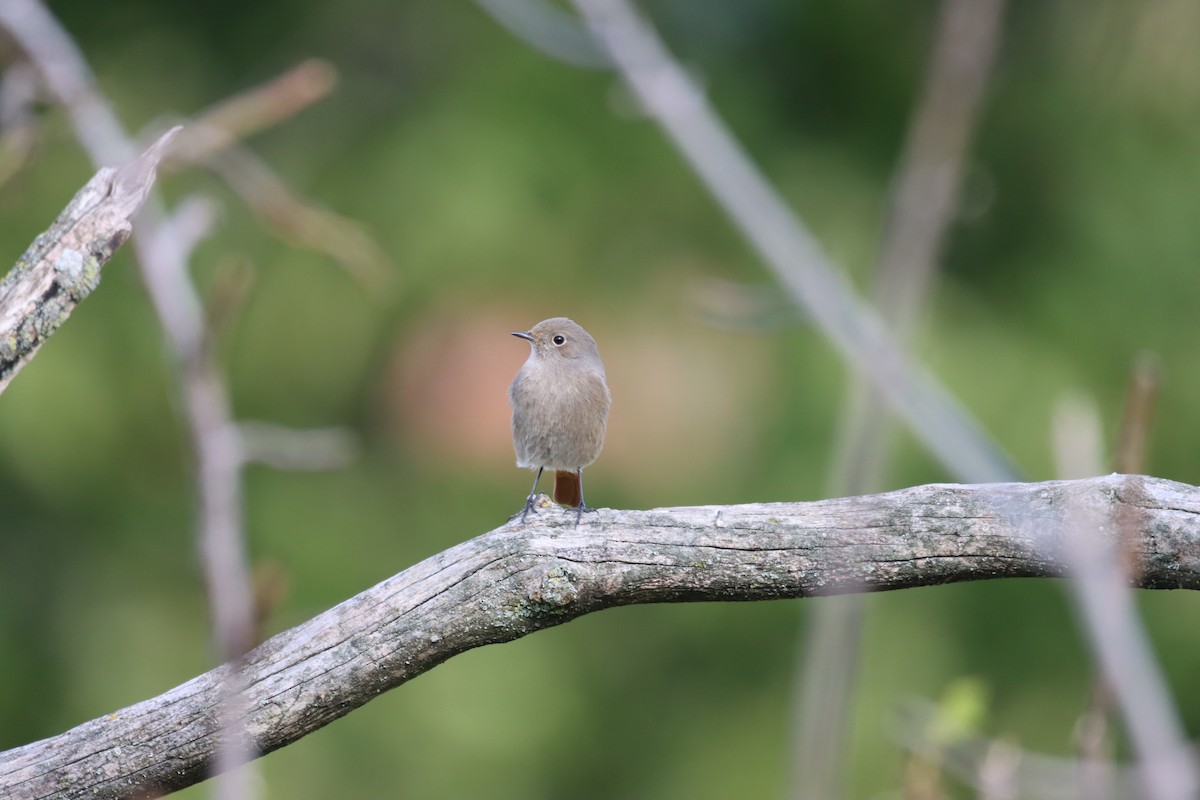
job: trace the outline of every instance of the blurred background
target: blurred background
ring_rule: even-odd
[[[472,3],[58,1],[53,6],[131,131],[201,110],[316,56],[337,72],[330,97],[245,142],[296,193],[357,223],[385,255],[361,271],[267,229],[220,178],[192,169],[160,177],[168,202],[203,191],[221,204],[219,224],[193,257],[194,278],[215,306],[237,285],[217,346],[238,417],[304,428],[344,427],[360,448],[346,469],[296,473],[251,466],[245,480],[248,544],[255,570],[277,593],[266,632],[286,629],[428,556],[499,525],[521,505],[531,478],[513,465],[505,390],[528,348],[507,334],[560,314],[584,324],[598,339],[614,397],[608,446],[587,477],[591,504],[624,509],[826,497],[847,387],[846,366],[791,304],[685,164],[611,73],[574,68],[536,53]],[[1016,3],[1005,12],[1000,47],[964,169],[962,197],[912,349],[979,420],[1031,481],[1055,477],[1050,423],[1065,394],[1092,397],[1112,448],[1133,361],[1145,350],[1157,354],[1164,379],[1146,470],[1155,476],[1200,483],[1200,279],[1200,47],[1200,6],[1186,0]],[[610,609],[512,643],[466,653],[260,762],[265,797],[776,797],[786,791],[803,624],[822,600]],[[190,455],[164,344],[127,246],[105,270],[102,283],[0,399],[0,750],[32,741],[164,691],[214,666],[213,648],[197,557]],[[880,240],[890,185],[928,60],[938,3],[647,0],[642,7],[776,186],[865,293]],[[1031,580],[938,587],[871,596],[848,741],[851,797],[903,797],[912,765],[896,734],[895,711],[908,698],[969,697],[976,729],[1040,752],[1069,755],[1094,673],[1061,585]],[[45,109],[33,155],[0,185],[1,251],[11,264],[93,172],[59,111]],[[1137,597],[1187,730],[1200,731],[1199,597],[1182,592],[1141,592]],[[953,479],[901,430],[881,488]]]

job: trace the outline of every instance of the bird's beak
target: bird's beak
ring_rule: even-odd
[[[530,332],[512,332],[511,335],[532,342],[533,338]]]

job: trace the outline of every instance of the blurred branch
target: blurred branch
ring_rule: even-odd
[[[1104,447],[1100,414],[1095,399],[1081,392],[1067,392],[1060,397],[1055,405],[1051,422],[1051,437],[1056,467],[1056,477],[1063,479],[1084,478],[1105,473],[1102,454]]]
[[[37,99],[37,83],[35,71],[24,63],[17,63],[6,69],[0,79],[0,185],[5,183],[28,162],[35,148],[37,137],[35,106]]]
[[[228,146],[241,141],[253,134],[276,125],[328,96],[337,84],[337,71],[329,62],[319,59],[309,59],[269,81],[226,99],[196,115],[164,165],[164,169],[175,170],[202,162]]]
[[[917,367],[893,338],[878,313],[859,299],[845,276],[826,257],[811,234],[764,177],[714,111],[686,71],[673,58],[650,25],[624,0],[573,0],[597,38],[604,45],[645,110],[657,121],[722,207],[780,281],[842,355],[850,367],[873,384],[931,452],[953,474],[963,480],[981,481],[1016,478],[1017,472],[1008,459],[960,405],[932,376]]]
[[[172,166],[178,167],[184,164],[204,166],[224,181],[270,231],[289,244],[321,253],[343,266],[353,277],[370,290],[378,291],[387,283],[392,271],[386,254],[360,224],[299,198],[269,166],[234,138],[226,129],[199,121],[185,121],[187,134],[182,145],[173,149]]]
[[[216,224],[219,214],[219,208],[211,198],[201,195],[192,195],[180,201],[168,217],[164,220],[159,234],[174,238],[177,246],[184,252],[191,253],[200,243],[211,235]]]
[[[849,594],[816,603],[807,619],[805,635],[800,635],[794,684],[797,688],[793,702],[792,741],[788,749],[791,759],[787,797],[797,800],[833,800],[844,795],[843,782],[846,768],[848,731],[853,719],[852,706],[862,652],[866,597],[862,594]]]
[[[613,66],[613,62],[577,18],[543,0],[476,0],[477,4],[496,21],[531,47],[545,55],[578,67],[589,68],[607,68]]]
[[[247,136],[293,115],[327,96],[336,84],[337,72],[328,62],[312,58],[277,77],[214,106],[186,122],[186,129],[163,168],[172,169],[201,165],[211,170],[234,191],[269,230],[289,244],[321,253],[343,266],[354,278],[375,293],[385,287],[393,273],[388,256],[360,224],[302,199],[264,162],[240,142]]]
[[[132,233],[131,220],[141,207],[154,182],[159,161],[179,128],[167,132],[142,155],[120,169],[102,168],[74,197],[48,230],[39,235],[0,284],[0,392],[4,391],[12,379],[85,297],[98,285],[102,268]]]
[[[1152,353],[1141,353],[1135,361],[1127,391],[1126,404],[1118,436],[1117,448],[1114,460],[1114,470],[1123,473],[1140,472],[1145,468],[1151,427],[1155,413],[1157,400],[1162,382],[1162,366],[1159,357]]]
[[[962,735],[949,742],[939,741],[928,733],[937,710],[928,702],[919,702],[902,709],[895,726],[895,738],[909,751],[920,756],[935,758],[943,770],[979,792],[981,797],[999,797],[1023,800],[1139,800],[1155,796],[1147,793],[1142,772],[1138,767],[1109,758],[1095,760],[1052,756],[1020,749],[1013,742],[976,735]],[[1090,773],[1094,781],[1085,785],[1079,778]]]
[[[1094,524],[1103,524],[1093,509],[1073,499],[1066,507],[1069,525],[1063,551],[1072,579],[1065,585],[1074,600],[1080,623],[1103,678],[1103,687],[1093,691],[1093,705],[1088,723],[1097,724],[1110,696],[1121,711],[1134,749],[1138,754],[1146,796],[1155,800],[1194,800],[1200,785],[1200,775],[1184,736],[1184,731],[1130,590],[1130,573],[1139,568],[1138,553],[1103,547],[1093,536]],[[1055,448],[1060,473],[1064,478],[1099,473],[1101,463],[1100,417],[1094,403],[1078,398],[1067,398],[1055,415]],[[1081,784],[1094,791],[1102,787],[1104,774],[1096,768],[1096,758],[1085,760],[1090,769],[1080,773]],[[1139,405],[1136,379],[1130,405]],[[1144,431],[1148,421],[1137,422]],[[1137,413],[1148,417],[1148,408]]]
[[[1065,543],[1078,519],[1070,508],[1090,509],[1088,534],[1106,549],[1125,548],[1139,559],[1138,587],[1200,589],[1200,488],[1150,477],[1113,475],[1100,478],[1030,484],[929,485],[878,495],[809,502],[623,511],[600,509],[576,529],[570,512],[546,509],[527,527],[506,525],[434,556],[255,648],[239,663],[246,730],[256,753],[267,753],[291,743],[458,654],[483,645],[509,641],[604,608],[654,602],[759,600],[893,589],[1007,577],[1059,577],[1067,570]],[[84,724],[58,736],[0,753],[0,796],[124,798],[180,788],[204,779],[213,770],[220,737],[218,716],[227,666],[200,676],[160,696]]]
[[[297,471],[318,471],[339,469],[349,465],[359,454],[358,441],[352,432],[344,428],[307,429],[301,430],[259,421],[240,421],[239,426],[242,442],[244,460],[248,463],[258,463],[281,469]]]
[[[1109,767],[1114,749],[1111,721],[1115,708],[1115,702],[1110,688],[1102,676],[1093,677],[1091,690],[1086,707],[1073,727],[1072,738],[1079,756],[1079,770],[1076,778],[1079,796],[1083,798],[1102,798],[1111,793],[1107,783],[1111,776]]]
[[[706,275],[691,280],[686,288],[689,296],[687,305],[697,311],[703,324],[710,327],[738,331],[761,332],[772,331],[795,326],[798,316],[795,302],[786,296],[781,296],[775,283],[752,284]]]
[[[194,456],[199,513],[197,537],[218,657],[232,664],[254,644],[257,619],[244,542],[241,475],[248,450],[240,428],[233,421],[229,393],[210,351],[212,336],[201,298],[189,275],[188,264],[193,249],[208,231],[214,216],[212,206],[189,201],[171,215],[152,193],[143,206],[135,242],[142,278],[175,363],[184,414]],[[321,248],[354,269],[384,263],[378,248],[362,232],[337,216],[299,205],[267,169],[236,145],[235,138],[273,124],[329,93],[336,76],[329,64],[311,60],[273,81],[216,106],[206,114],[207,123],[190,126],[181,151],[186,156],[222,166],[226,180],[244,193],[257,192],[250,204],[277,226],[288,229],[294,239],[309,242],[318,234],[328,237]],[[50,98],[65,110],[79,142],[96,164],[126,161],[135,147],[71,37],[39,0],[0,0],[0,22],[26,57]],[[249,759],[242,727],[242,695],[238,670],[226,668],[222,702],[211,713],[222,728],[216,771],[226,772]],[[250,777],[243,769],[217,783],[217,795],[228,800],[251,795]],[[305,457],[331,459],[329,447],[317,455],[310,441]]]
[[[0,22],[23,52],[53,99],[66,108],[77,139],[98,167],[107,163],[121,163],[132,159],[136,152],[135,144],[126,136],[112,108],[100,92],[85,60],[73,41],[54,16],[37,0],[0,0]]]
[[[1130,586],[1132,573],[1142,568],[1142,554],[1136,548],[1128,551],[1129,541],[1118,541],[1116,547],[1107,546],[1095,536],[1096,525],[1111,525],[1119,529],[1135,524],[1118,516],[1110,517],[1078,497],[1067,498],[1063,506],[1066,534],[1059,542],[1071,580],[1065,585],[1071,594],[1088,645],[1123,718],[1133,751],[1137,754],[1145,796],[1154,800],[1195,800],[1200,789],[1200,773],[1148,635],[1140,619]]]
[[[170,235],[171,221],[158,198],[150,193],[139,216],[139,234],[134,240],[142,279],[174,359],[194,458],[199,510],[197,538],[218,658],[233,663],[252,646],[256,624],[253,595],[243,536],[241,480],[241,450],[225,383],[211,359],[202,302],[188,272],[189,253],[184,238]],[[135,146],[99,87],[82,53],[51,12],[38,0],[0,0],[0,21],[39,74],[50,96],[65,110],[80,143],[96,165],[128,160]],[[234,672],[227,670],[220,700],[211,712],[224,731],[217,754],[218,771],[231,773],[217,783],[217,794],[225,800],[241,800],[252,795],[249,773],[232,769],[249,759],[241,724],[241,692]]]
[[[916,321],[929,296],[944,239],[954,217],[965,158],[1000,37],[1004,0],[943,0],[933,35],[932,50],[919,103],[914,110],[889,197],[889,207],[874,274],[874,303],[901,348],[911,340]],[[835,798],[844,795],[845,749],[865,611],[863,596],[848,596],[817,606],[806,642],[790,786],[791,798]],[[890,442],[891,419],[881,393],[860,373],[852,375],[837,447],[830,494],[837,497],[879,490]]]
[[[947,232],[957,213],[961,178],[1002,31],[1004,0],[943,0],[934,35],[932,56],[922,95],[911,122],[889,201],[885,232],[878,261],[875,303],[903,340],[908,338],[926,300]]]
[[[1097,761],[1058,757],[1022,750],[1009,742],[976,735],[964,735],[951,742],[934,741],[929,735],[929,722],[937,712],[929,705],[921,702],[903,709],[896,726],[896,737],[908,751],[927,757],[934,754],[943,770],[984,795],[1027,800],[1136,800],[1145,797],[1136,768],[1109,759]],[[1080,776],[1093,773],[1097,781],[1089,785],[1081,785]]]
[[[943,0],[934,36],[933,50],[920,103],[914,113],[889,198],[889,205],[874,276],[874,303],[901,347],[909,341],[928,298],[946,234],[955,215],[966,156],[1000,38],[1004,0]],[[886,448],[889,414],[877,389],[858,373],[851,388],[849,410],[844,417],[837,478],[844,493],[859,493],[879,489]]]
[[[221,178],[272,232],[289,243],[323,254],[340,264],[367,289],[378,292],[385,286],[392,274],[387,256],[360,224],[299,199],[273,171],[247,148],[231,144],[227,144],[204,160],[204,164]]]
[[[1074,738],[1081,760],[1079,777],[1080,797],[1103,797],[1108,790],[1105,783],[1110,777],[1105,764],[1113,748],[1110,720],[1116,709],[1116,698],[1108,677],[1102,671],[1094,680],[1087,706],[1075,725]],[[1145,463],[1150,428],[1161,383],[1161,365],[1154,354],[1143,353],[1135,360],[1127,392],[1126,406],[1117,438],[1118,446],[1113,460],[1115,472],[1140,471]],[[1089,474],[1099,474],[1100,451],[1099,416],[1092,403],[1089,437],[1093,443]],[[1065,461],[1063,454],[1076,449],[1067,441],[1059,441],[1055,449],[1060,462]],[[1130,559],[1122,554],[1122,568],[1128,574]],[[1058,477],[1067,477],[1061,465]],[[1076,595],[1082,598],[1080,589],[1076,586]],[[1061,409],[1055,420],[1062,417]]]

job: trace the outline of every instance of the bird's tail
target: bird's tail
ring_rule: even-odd
[[[579,507],[582,500],[581,476],[575,471],[556,471],[553,492],[553,500],[557,503],[571,507]]]

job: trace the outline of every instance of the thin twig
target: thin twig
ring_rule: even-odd
[[[544,0],[476,0],[477,4],[496,21],[531,47],[547,56],[578,67],[589,68],[607,68],[613,66],[611,59],[575,17]]]
[[[19,63],[8,67],[0,78],[0,185],[4,184],[28,162],[37,145],[37,130],[34,108],[37,98],[37,85],[36,74],[27,64]]]
[[[189,256],[174,237],[162,235],[168,217],[154,194],[147,199],[139,220],[139,234],[134,240],[144,285],[175,358],[187,424],[196,464],[199,509],[198,540],[219,659],[234,665],[252,644],[255,625],[253,600],[242,532],[241,453],[226,388],[206,349],[207,336],[200,298],[186,269]],[[101,92],[82,54],[51,12],[37,0],[4,0],[0,5],[0,20],[41,75],[50,94],[65,109],[80,142],[96,165],[127,161],[135,146]],[[224,774],[248,759],[241,728],[240,689],[234,668],[229,668],[224,702],[216,711],[227,732],[216,763]],[[240,772],[218,783],[218,793],[229,800],[250,797],[249,776]]]
[[[880,316],[857,297],[845,276],[834,268],[810,233],[753,164],[683,68],[673,59],[654,31],[625,0],[574,0],[598,40],[602,42],[646,111],[658,122],[722,207],[780,281],[855,371],[869,379],[947,470],[967,480],[995,480],[997,475],[1016,477],[1016,469],[980,427],[941,385],[912,362],[891,338]]]
[[[889,197],[888,210],[874,273],[874,302],[899,347],[908,346],[921,308],[926,304],[944,239],[954,217],[965,158],[1000,37],[1004,0],[943,0],[932,38],[932,48],[921,97],[914,110]],[[843,796],[850,708],[858,669],[866,598],[851,594],[816,605],[811,615],[800,676],[789,795],[798,800],[828,799]],[[879,490],[889,447],[890,417],[879,391],[860,373],[853,373],[835,455],[829,495],[854,495]],[[986,479],[1003,480],[1007,475],[995,474]]]
[[[206,160],[225,148],[294,116],[309,106],[328,97],[337,84],[337,71],[329,62],[319,59],[308,59],[282,74],[220,102],[194,116],[181,139],[173,149],[164,169],[173,170],[189,167]]]
[[[1161,382],[1161,366],[1156,356],[1144,352],[1134,363],[1127,391],[1126,405],[1117,437],[1117,449],[1113,459],[1114,472],[1129,474],[1140,472],[1145,464],[1149,435]],[[1111,686],[1101,673],[1094,677],[1087,706],[1075,726],[1075,741],[1079,751],[1082,765],[1079,776],[1082,797],[1104,796],[1109,771],[1103,767],[1113,748],[1109,722],[1116,710],[1116,700]],[[1127,573],[1132,559],[1121,553],[1121,561]],[[1098,469],[1090,474],[1100,474]]]
[[[1149,447],[1150,432],[1155,414],[1158,395],[1162,384],[1162,362],[1154,353],[1142,353],[1135,360],[1127,391],[1125,408],[1117,438],[1117,447],[1114,459],[1114,471],[1127,474],[1140,473],[1145,469]]]
[[[1075,502],[1067,508],[1069,526],[1064,551],[1072,579],[1066,585],[1073,598],[1085,634],[1106,685],[1121,712],[1134,749],[1138,754],[1147,797],[1157,800],[1194,800],[1200,788],[1200,771],[1186,743],[1184,731],[1130,591],[1131,573],[1139,568],[1137,553],[1127,550],[1121,528],[1130,523],[1120,517],[1107,522],[1116,528],[1115,541],[1100,539],[1094,535],[1094,525],[1103,524],[1093,509]],[[1062,406],[1056,417],[1056,450],[1063,478],[1100,472],[1100,417],[1093,404],[1076,398]],[[1094,790],[1098,782],[1095,769],[1083,776]]]
[[[922,95],[912,119],[889,198],[885,225],[874,274],[874,303],[900,346],[906,346],[931,292],[933,279],[948,229],[954,220],[968,147],[979,114],[994,55],[999,46],[1004,0],[943,0],[933,40],[933,50]],[[850,392],[849,411],[844,417],[835,479],[838,493],[856,494],[879,489],[887,449],[889,416],[877,389],[856,373]],[[1006,475],[977,478],[959,477],[965,480],[1002,480]]]
[[[339,264],[362,285],[376,293],[386,290],[395,272],[382,248],[366,231],[361,224],[299,198],[265,163],[246,148],[231,143],[205,160],[204,165],[220,176],[269,230],[287,242],[323,254]]]
[[[387,255],[361,224],[318,206],[300,197],[265,163],[224,129],[201,122],[186,121],[188,151],[176,158],[176,164],[190,163],[205,167],[214,173],[238,196],[263,224],[266,229],[287,243],[321,253],[340,265],[362,285],[376,293],[386,289],[394,274]]]
[[[860,594],[847,594],[821,601],[813,606],[797,654],[798,675],[792,680],[798,688],[794,702],[792,741],[789,747],[792,762],[788,775],[788,796],[796,800],[832,800],[843,795],[843,779],[846,762],[846,750],[854,689],[858,678],[862,644],[862,631],[866,608],[866,597]]]
[[[375,293],[387,288],[395,272],[385,252],[361,225],[300,197],[271,168],[241,143],[246,136],[291,116],[327,96],[336,84],[337,73],[330,63],[319,59],[309,59],[270,81],[234,96],[187,120],[185,132],[164,167],[170,170],[199,165],[210,169],[228,185],[269,230],[288,243],[322,253],[345,268],[356,280]]]
[[[1122,715],[1138,760],[1146,796],[1152,800],[1195,800],[1200,789],[1200,771],[1188,745],[1183,728],[1150,641],[1140,619],[1130,587],[1130,567],[1136,571],[1140,567],[1136,544],[1136,522],[1121,515],[1106,517],[1094,507],[1072,498],[1066,507],[1066,539],[1046,544],[1047,549],[1061,550],[1071,573],[1067,583],[1089,646]],[[1110,527],[1113,535],[1097,537],[1097,527]]]
[[[280,469],[296,471],[320,471],[341,469],[354,461],[359,453],[359,443],[351,431],[340,427],[300,430],[265,422],[243,420],[239,424],[246,463],[259,463]]]
[[[1059,399],[1054,410],[1051,435],[1056,467],[1055,474],[1060,479],[1072,479],[1096,476],[1104,473],[1102,424],[1099,411],[1093,398],[1080,392],[1067,392]]]
[[[938,743],[942,769],[985,796],[998,796],[1020,800],[1138,800],[1145,796],[1136,769],[1112,760],[1090,762],[1021,750],[1006,741],[974,735],[962,737],[950,743]],[[937,711],[925,705],[913,705],[903,710],[895,727],[897,740],[910,752],[920,754],[934,746],[928,735],[928,722]],[[1084,789],[1077,778],[1088,769],[1094,771],[1099,779],[1091,788],[1100,787],[1095,791]]]

